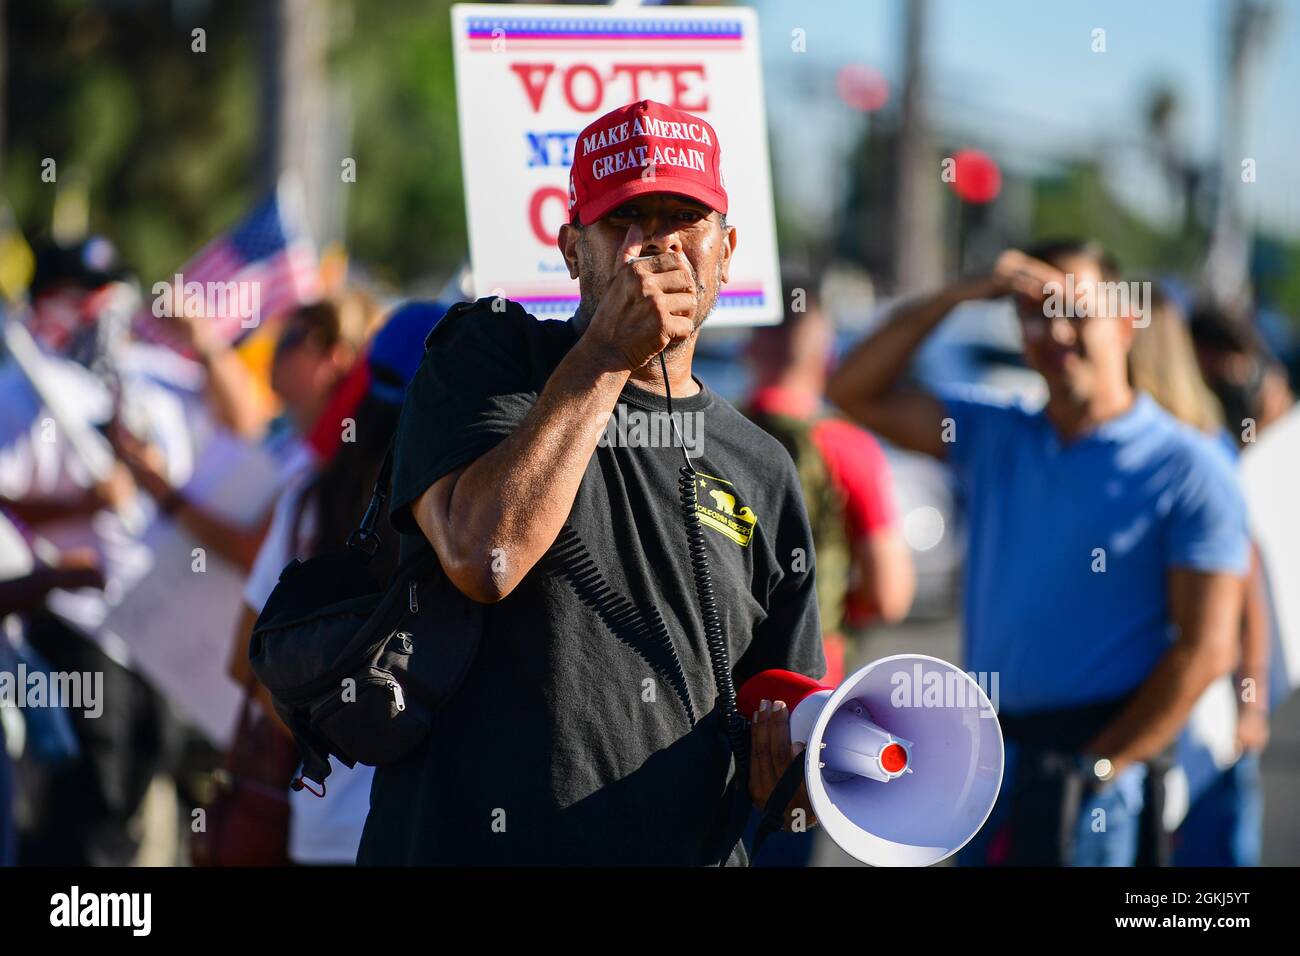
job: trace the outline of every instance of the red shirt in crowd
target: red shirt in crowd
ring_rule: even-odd
[[[853,546],[863,539],[896,526],[897,513],[888,461],[878,441],[867,431],[847,421],[832,417],[821,417],[821,402],[815,394],[778,386],[766,386],[755,391],[750,404],[756,411],[816,421],[812,424],[811,438],[823,457],[830,480],[840,495],[845,514],[847,537]],[[849,593],[847,615],[849,624],[862,623],[870,617],[871,611],[857,593]]]

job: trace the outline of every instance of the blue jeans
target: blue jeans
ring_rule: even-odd
[[[1206,791],[1196,799],[1176,834],[1173,861],[1174,866],[1257,866],[1260,862],[1263,807],[1258,754],[1248,754],[1220,774]]]
[[[1141,813],[1144,801],[1143,788],[1146,775],[1146,765],[1135,765],[1125,770],[1101,792],[1087,797],[1080,806],[1069,866],[1133,866],[1136,861]],[[1011,812],[1019,750],[1012,741],[1005,743],[1006,763],[1001,791],[988,820],[983,827],[959,853],[957,863],[962,866],[981,866],[995,864],[1000,861],[1006,834],[1004,828],[1015,824]]]
[[[1084,801],[1076,830],[1075,851],[1071,866],[1115,867],[1133,866],[1136,862],[1141,815],[1144,803],[1143,790],[1147,773],[1147,766],[1139,764],[1128,768],[1101,792]]]

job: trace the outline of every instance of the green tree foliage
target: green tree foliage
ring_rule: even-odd
[[[351,253],[387,279],[396,282],[452,268],[467,255],[466,234],[450,32],[450,3],[425,0],[397,0],[383,4],[381,16],[367,4],[357,3],[350,37],[339,44],[334,71],[347,79],[354,105],[353,151],[357,162],[357,182],[350,187],[348,236]]]
[[[258,132],[260,43],[252,0],[59,0],[6,3],[9,60],[3,190],[27,236],[47,234],[57,186],[41,181],[41,160],[56,159],[59,184],[82,180],[90,193],[90,229],[111,236],[146,283],[169,274],[221,230],[235,222],[258,199],[262,172],[253,167]],[[336,187],[348,190],[348,244],[352,256],[395,284],[452,269],[465,255],[465,231],[447,2],[388,0],[381,6],[353,0],[324,0],[330,7],[329,87],[351,111],[352,141],[344,153],[357,161],[357,182]],[[192,30],[205,30],[205,52],[192,51]]]
[[[2,186],[21,226],[30,237],[48,232],[56,186],[40,179],[42,159],[55,159],[60,183],[81,179],[90,191],[90,229],[110,235],[142,276],[160,276],[176,266],[247,207],[254,194],[249,160],[255,128],[255,66],[247,36],[248,3],[215,3],[204,17],[185,16],[185,9],[202,10],[203,4],[152,2],[91,3],[84,0],[54,0],[44,3],[7,3],[9,69],[5,109],[7,142]],[[191,30],[201,25],[206,31],[206,53],[191,53]]]

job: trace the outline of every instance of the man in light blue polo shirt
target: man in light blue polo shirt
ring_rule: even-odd
[[[1211,440],[1182,424],[1129,384],[1126,359],[1138,311],[1112,307],[1123,299],[1106,295],[1119,274],[1095,244],[1061,241],[1026,254],[1010,250],[987,278],[961,282],[903,306],[848,357],[830,384],[830,398],[871,429],[899,445],[949,461],[966,491],[971,519],[964,610],[968,669],[998,674],[999,714],[1008,743],[1003,792],[988,823],[963,854],[967,861],[1119,866],[1158,858],[1160,787],[1162,761],[1202,690],[1233,667],[1247,555],[1246,509],[1234,474]],[[1049,393],[1045,408],[1034,412],[976,389],[948,389],[937,395],[900,384],[911,358],[930,332],[960,302],[1014,295],[1021,322],[1026,363],[1043,376]]]

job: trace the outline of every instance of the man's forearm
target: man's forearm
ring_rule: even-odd
[[[269,518],[262,521],[257,527],[249,529],[228,522],[191,503],[177,492],[178,497],[173,512],[173,519],[183,526],[203,544],[213,549],[218,555],[247,572],[251,570],[270,524]],[[341,546],[343,542],[325,542],[327,546]]]
[[[232,349],[226,349],[201,355],[200,359],[207,373],[206,395],[215,418],[224,426],[241,437],[253,438],[264,428],[267,417],[258,399],[252,379],[242,361]]]
[[[1084,748],[1087,753],[1110,759],[1117,771],[1133,763],[1149,760],[1161,753],[1176,738],[1200,696],[1211,683],[1231,671],[1236,661],[1242,610],[1243,580],[1226,574],[1198,574],[1176,570],[1171,581],[1170,616],[1180,635],[1117,718]]]
[[[420,507],[444,507],[449,539],[441,543],[430,536],[453,581],[472,598],[484,601],[499,600],[507,595],[550,547],[568,515],[602,428],[630,374],[580,341],[555,369],[533,408],[511,435],[460,473],[447,497],[425,494]],[[431,520],[420,521],[428,535]]]
[[[916,573],[910,549],[898,528],[888,528],[859,540],[855,545],[854,589],[872,622],[896,623],[904,619],[911,607],[916,588]]]
[[[859,403],[867,402],[889,392],[903,376],[916,352],[925,340],[957,304],[989,294],[991,287],[987,281],[978,280],[953,284],[937,292],[901,303],[883,324],[854,348],[843,361],[829,384],[828,394],[836,404],[850,410]]]
[[[1237,668],[1235,691],[1242,706],[1257,707],[1267,714],[1268,708],[1271,624],[1268,597],[1257,547],[1252,544],[1250,572],[1246,582],[1245,603],[1241,644],[1241,658]],[[1247,696],[1247,680],[1252,682]]]
[[[11,499],[0,496],[0,505],[11,512],[24,523],[34,527],[52,522],[91,516],[105,505],[88,490],[73,497],[57,498],[43,498],[35,497]]]
[[[1187,646],[1176,645],[1166,653],[1126,707],[1085,749],[1087,753],[1109,759],[1117,771],[1132,764],[1147,761],[1157,756],[1176,738],[1201,694],[1223,671]]]

